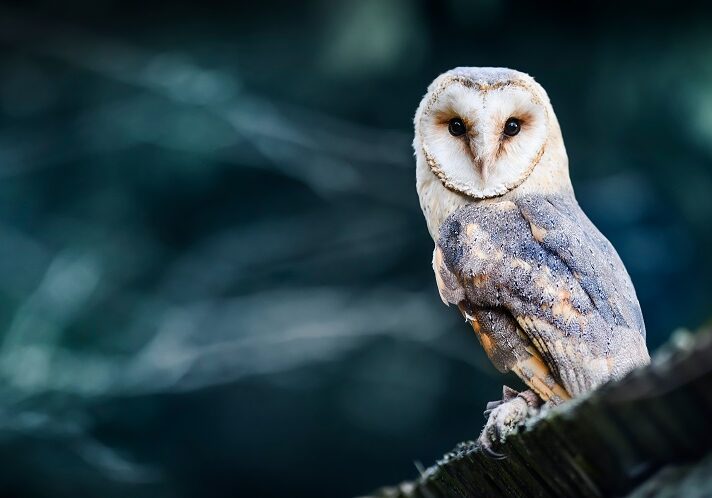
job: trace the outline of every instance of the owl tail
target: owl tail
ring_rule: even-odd
[[[560,404],[572,398],[566,389],[559,384],[555,379],[547,365],[535,347],[530,347],[526,350],[530,355],[527,359],[521,360],[510,369],[519,377],[539,396],[545,401],[549,401],[554,404]]]

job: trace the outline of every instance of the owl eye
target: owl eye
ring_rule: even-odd
[[[504,134],[511,137],[517,135],[521,128],[521,121],[516,118],[509,118],[506,122],[503,131]]]
[[[461,118],[457,117],[453,118],[449,121],[448,127],[449,133],[453,136],[460,136],[466,133],[466,127],[464,123]]]

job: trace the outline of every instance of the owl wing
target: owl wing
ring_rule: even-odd
[[[514,200],[471,204],[462,208],[449,217],[442,226],[434,257],[434,265],[441,296],[447,303],[456,304],[472,325],[489,357],[500,370],[512,370],[545,399],[565,399],[590,390],[612,377],[619,377],[631,369],[648,361],[643,320],[632,283],[619,257],[611,245],[587,218],[574,199],[523,196]]]

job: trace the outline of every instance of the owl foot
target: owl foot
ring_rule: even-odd
[[[484,413],[487,418],[486,424],[478,439],[479,446],[484,455],[494,459],[504,459],[505,455],[494,450],[494,446],[501,444],[509,434],[515,432],[519,425],[535,410],[542,404],[541,400],[531,389],[520,393],[504,385],[502,400],[489,402]]]

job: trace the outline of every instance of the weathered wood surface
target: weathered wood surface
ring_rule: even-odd
[[[655,479],[664,479],[668,474],[689,486],[685,468],[696,477],[692,484],[707,479],[707,489],[712,489],[712,474],[699,471],[696,463],[712,451],[712,334],[705,333],[697,336],[681,335],[655,357],[652,364],[629,375],[621,381],[607,385],[586,397],[545,413],[528,422],[519,433],[508,438],[503,448],[508,457],[498,461],[485,457],[473,442],[462,443],[413,482],[379,490],[373,496],[382,498],[503,497],[583,497],[624,496],[636,489],[635,496],[658,496]],[[700,465],[712,466],[708,457]],[[674,480],[664,484],[676,488]]]

